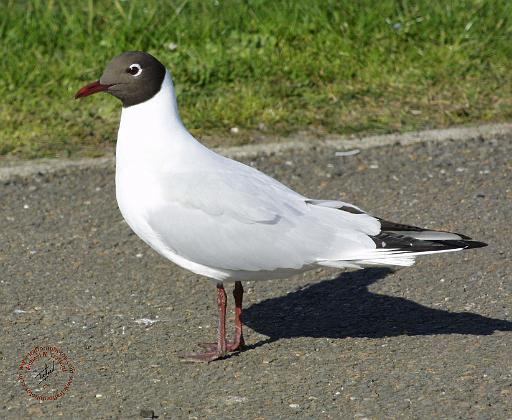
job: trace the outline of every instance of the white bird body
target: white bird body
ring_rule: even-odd
[[[170,75],[166,73],[162,87],[158,93],[148,101],[123,109],[118,136],[116,156],[116,196],[122,214],[134,232],[159,253],[179,265],[198,274],[220,281],[252,280],[284,277],[322,265],[336,267],[358,267],[376,265],[411,265],[414,261],[414,254],[396,254],[393,249],[378,249],[372,237],[380,233],[380,220],[364,213],[356,214],[338,209],[344,206],[357,207],[338,201],[310,200],[255,169],[217,154],[201,144],[185,129],[180,119]]]

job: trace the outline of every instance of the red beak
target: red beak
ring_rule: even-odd
[[[91,95],[95,93],[105,91],[110,87],[113,85],[107,84],[108,85],[102,84],[101,84],[99,80],[94,82],[93,82],[81,88],[75,95],[75,99],[77,99]]]

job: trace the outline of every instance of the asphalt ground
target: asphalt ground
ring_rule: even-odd
[[[395,271],[380,269],[342,272],[322,269],[285,280],[245,283],[246,350],[211,364],[189,364],[181,362],[178,354],[198,349],[196,343],[215,340],[217,314],[214,284],[168,263],[136,237],[122,219],[115,202],[113,169],[101,167],[14,178],[0,185],[0,418],[140,418],[153,415],[159,419],[300,418],[415,418],[512,419],[512,303],[511,260],[512,140],[505,135],[494,138],[366,149],[356,156],[336,157],[334,149],[326,147],[284,152],[245,160],[310,197],[347,200],[379,216],[398,222],[456,231],[489,243],[487,248],[421,258],[415,266]],[[18,369],[23,358],[36,346],[57,346],[67,356],[75,371],[72,384],[58,400],[41,402],[29,396],[20,383]],[[33,386],[33,394],[50,391]]]

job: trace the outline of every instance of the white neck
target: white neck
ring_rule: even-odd
[[[167,70],[159,92],[150,99],[142,103],[125,108],[123,106],[121,117],[121,126],[126,125],[139,124],[143,123],[148,129],[156,124],[161,127],[164,123],[168,128],[179,129],[184,129],[183,125],[180,118],[173,83],[170,75]]]
[[[150,170],[166,167],[172,165],[186,164],[187,159],[194,159],[197,153],[214,154],[193,137],[185,128],[180,118],[172,81],[167,71],[160,90],[154,97],[142,103],[125,108],[122,111],[118,135],[116,151],[116,167],[133,170],[144,167]]]

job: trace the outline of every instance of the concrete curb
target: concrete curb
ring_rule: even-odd
[[[215,149],[219,153],[232,158],[248,158],[263,154],[277,154],[292,150],[308,150],[319,147],[326,147],[342,151],[353,149],[365,149],[395,145],[405,146],[418,143],[453,141],[466,141],[477,138],[490,139],[499,135],[512,134],[512,123],[505,123],[501,124],[490,124],[471,127],[458,127],[412,132],[407,133],[372,136],[360,138],[354,137],[330,136],[320,140],[307,135],[296,135],[296,140],[236,147]],[[76,159],[42,159],[27,161],[12,162],[0,168],[0,182],[6,182],[15,177],[28,177],[37,174],[46,174],[72,170],[78,170],[90,168],[96,168],[113,167],[115,163],[115,156],[109,156],[100,158]]]

